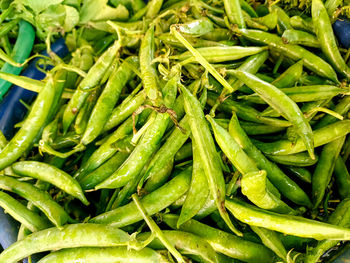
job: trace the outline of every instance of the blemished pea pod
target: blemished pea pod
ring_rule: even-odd
[[[214,263],[218,262],[218,255],[208,242],[202,238],[193,234],[187,232],[170,230],[161,231],[169,241],[181,254],[193,259],[201,263]],[[157,239],[155,239],[147,246],[156,250],[165,249],[164,245]],[[146,240],[150,237],[151,233],[145,233],[138,234],[137,238],[141,240]]]
[[[303,70],[303,61],[301,60],[291,66],[278,77],[274,80],[271,84],[278,88],[284,88],[293,87],[298,80],[299,82],[300,77],[302,76]]]
[[[350,78],[350,69],[345,62],[338,48],[335,37],[333,31],[331,22],[329,16],[325,7],[321,0],[312,0],[312,19],[315,29],[316,34],[321,46],[323,52],[327,58],[337,71],[343,75],[348,79]]]
[[[50,224],[49,222],[44,219],[38,214],[30,210],[25,206],[21,203],[7,194],[1,191],[0,192],[0,207],[1,207],[10,215],[16,220],[22,224],[28,229],[32,232],[35,232],[46,228],[51,225]]]
[[[82,201],[86,205],[90,204],[89,203],[84,194],[78,182],[65,172],[51,165],[42,162],[32,161],[22,161],[15,163],[11,166],[15,173],[23,176],[27,176],[48,182],[54,185],[70,195],[77,198]]]
[[[14,178],[7,176],[2,175],[0,178],[0,188],[6,191],[14,192],[32,203],[42,211],[52,223],[58,227],[60,227],[66,223],[69,219],[69,216],[62,207],[53,200],[49,194],[28,183],[20,181]]]
[[[350,229],[305,218],[298,216],[279,214],[261,209],[248,204],[236,198],[228,200],[227,198],[226,203],[227,209],[240,221],[249,225],[261,227],[286,234],[300,237],[313,238],[317,240],[329,239],[334,240],[350,240]]]
[[[334,173],[339,195],[344,199],[345,198],[350,197],[350,176],[349,172],[345,163],[341,157],[338,157],[335,163],[334,169]]]
[[[314,34],[315,32],[314,28],[314,24],[312,22],[311,16],[309,19],[305,19],[299,16],[294,16],[290,18],[290,21],[293,28],[297,30],[301,30]]]
[[[271,251],[262,245],[248,241],[244,239],[209,226],[192,219],[179,226],[178,230],[188,232],[196,235],[206,240],[214,249],[216,251],[232,258],[241,260],[245,262],[263,262],[261,263],[273,262],[274,255]],[[169,214],[165,214],[162,218],[164,223],[165,223],[173,229],[177,229],[177,222],[179,217],[177,215]]]
[[[287,44],[293,44],[305,46],[315,48],[320,48],[320,43],[315,35],[312,34],[304,31],[292,29],[287,29],[289,30],[284,31],[282,37],[283,42]]]
[[[185,110],[189,118],[189,124],[194,142],[198,148],[201,163],[207,179],[210,192],[214,199],[221,216],[232,231],[238,235],[242,235],[232,224],[223,205],[225,201],[225,183],[223,173],[220,164],[220,157],[216,151],[214,141],[205,119],[201,104],[184,86],[180,85],[182,93],[184,94]]]
[[[307,166],[311,166],[317,163],[318,162],[318,158],[319,157],[315,156],[315,159],[310,158],[310,157],[306,152],[303,152],[299,153],[285,156],[283,155],[266,155],[269,159],[276,163],[279,163],[285,165],[295,166],[302,167]]]
[[[90,93],[91,90],[97,86],[112,63],[117,55],[118,51],[121,47],[119,41],[115,41],[115,43],[104,52],[99,58],[96,62],[89,70],[86,76],[80,83],[77,89],[68,103],[67,107],[63,115],[63,119],[62,121],[64,134],[68,131],[69,127],[74,120],[81,107],[82,107]]]
[[[225,47],[205,47],[195,49],[210,63],[217,63],[229,61],[236,60],[249,56],[254,55],[263,51],[266,50],[266,47],[250,47],[230,46]],[[179,55],[176,55],[169,57],[173,59],[184,60],[190,58],[193,56],[189,50]]]
[[[340,153],[343,143],[344,145],[345,136],[328,143],[324,146],[320,155],[319,160],[316,167],[312,177],[312,200],[314,205],[314,209],[317,209],[319,205],[322,201],[325,194],[326,189],[330,181],[334,169],[335,163]]]
[[[344,121],[339,121],[328,125],[314,131],[314,143],[316,147],[326,144],[346,135],[350,132],[350,120],[342,120]],[[254,144],[263,152],[267,154],[280,155],[287,155],[301,152],[306,151],[306,147],[299,137],[295,142],[291,142],[287,140],[281,140],[269,143],[264,143],[253,139]]]
[[[242,128],[240,127],[239,122],[235,114],[234,114],[230,121],[229,128],[229,132],[230,134],[250,157],[255,161],[260,169],[264,169],[267,173],[268,177],[271,181],[281,192],[287,198],[295,203],[300,205],[304,205],[308,207],[312,206],[311,202],[306,194],[296,183],[283,173],[275,163],[269,161],[253,144]]]
[[[245,29],[240,29],[237,34],[241,34],[249,40],[253,42],[269,45],[270,47],[275,49],[285,56],[293,60],[299,60],[303,59],[304,65],[305,67],[319,75],[329,79],[337,83],[339,82],[336,74],[332,67],[326,62],[322,59],[311,52],[297,45],[288,44],[284,44],[281,38],[276,35],[269,33],[257,30]]]
[[[147,163],[158,148],[162,137],[166,130],[170,118],[168,113],[157,113],[154,121],[147,129],[145,133],[128,158],[118,170],[105,180],[96,186],[95,189],[108,188],[117,188],[126,185],[129,180],[133,180],[141,171],[143,167]],[[177,92],[177,87],[179,79],[178,74],[168,81],[164,89],[164,108],[171,108],[174,104]]]
[[[123,246],[121,247],[102,247],[104,248],[89,247],[65,249],[59,251],[53,252],[41,259],[38,263],[77,263],[75,262],[93,263],[97,262],[102,263],[118,262],[133,263],[158,263],[165,262],[160,254],[153,250],[149,248],[144,248],[140,250],[129,249],[127,246]]]
[[[266,171],[259,171],[255,163],[244,151],[225,129],[218,125],[213,118],[207,115],[207,119],[208,119],[214,132],[215,138],[220,147],[227,157],[242,175],[241,183],[242,193],[247,196],[249,200],[258,206],[265,209],[282,213],[293,213],[293,209],[292,209],[268,190],[267,186]]]
[[[39,133],[41,129],[44,125],[55,97],[55,85],[60,85],[54,82],[54,77],[50,74],[44,87],[40,92],[33,105],[29,114],[19,130],[0,153],[0,170],[2,170],[13,163],[25,152],[31,147],[33,141]]]
[[[173,179],[161,187],[149,194],[145,196],[140,200],[147,213],[150,216],[164,209],[170,205],[182,196],[188,189],[190,185],[191,172],[192,168],[188,168],[182,172]],[[135,203],[133,202],[125,205],[105,213],[101,214],[96,217],[89,220],[94,223],[103,224],[108,224],[112,225],[116,227],[121,227],[129,225],[142,220],[142,216]]]
[[[224,4],[225,10],[229,20],[232,24],[237,24],[239,28],[246,28],[244,17],[242,11],[240,0],[223,0]]]
[[[342,201],[331,215],[328,220],[329,223],[335,225],[346,227],[350,227],[350,199],[347,198]],[[323,254],[329,249],[337,245],[338,241],[336,240],[323,240],[318,242],[316,246],[311,248],[307,250],[307,253],[305,259],[305,263],[316,263]]]
[[[154,48],[155,50],[154,41],[154,27],[150,27],[147,31],[141,43],[139,58],[140,58],[140,66],[142,82],[147,96],[152,102],[155,106],[159,106],[160,101],[162,97],[162,93],[159,89],[158,81],[159,83],[157,72],[156,74],[155,65],[151,62],[154,58]],[[153,0],[154,2],[159,0]]]
[[[138,58],[130,56],[120,66],[120,67],[113,72],[108,81],[106,85],[98,99],[94,108],[91,114],[85,131],[80,142],[86,145],[92,141],[99,136],[112,112],[114,107],[118,100],[121,92],[125,85],[133,76],[133,72],[130,66],[138,67]]]
[[[286,171],[288,171],[295,176],[301,180],[307,183],[311,183],[312,174],[311,173],[309,170],[303,167],[289,166],[285,168],[288,170]]]
[[[130,236],[125,232],[115,227],[101,224],[81,223],[83,224],[77,224],[67,225],[60,229],[55,227],[36,232],[13,244],[0,254],[0,262],[15,263],[24,258],[33,254],[46,251],[57,250],[65,248],[84,247],[104,247],[125,246],[130,243]]]
[[[297,134],[301,137],[312,159],[316,158],[315,157],[314,152],[314,140],[312,130],[310,125],[299,108],[297,104],[293,101],[284,93],[280,90],[274,86],[268,83],[263,81],[251,74],[241,71],[236,71],[236,76],[249,87],[253,90],[265,101],[272,107],[289,121],[291,122],[296,129]]]
[[[199,152],[197,148],[196,143],[192,143],[193,149],[193,165],[191,183],[189,190],[187,194],[186,199],[182,207],[181,211],[177,225],[179,226],[194,217],[203,206],[207,199],[210,192],[208,186],[208,182],[201,164],[200,159]]]

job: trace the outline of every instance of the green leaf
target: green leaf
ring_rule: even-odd
[[[63,0],[23,0],[15,0],[14,2],[18,4],[21,4],[26,6],[33,10],[34,14],[38,14],[43,11],[48,9],[49,7],[53,5],[57,5],[63,2]]]

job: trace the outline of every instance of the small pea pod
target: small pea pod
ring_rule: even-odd
[[[350,78],[350,69],[345,62],[341,55],[336,42],[329,16],[325,7],[321,0],[312,0],[312,21],[313,21],[317,37],[320,43],[323,52],[334,67],[337,71],[343,75],[348,79]]]
[[[271,12],[276,12],[278,17],[277,33],[278,31],[281,35],[285,30],[292,29],[292,27],[289,16],[288,15],[282,8],[275,4],[274,4],[269,7],[269,8]]]
[[[51,165],[45,163],[33,161],[23,161],[12,164],[12,168],[14,172],[22,176],[27,176],[48,182],[63,190],[65,192],[77,198],[82,201],[86,205],[90,204],[89,203],[83,193],[80,186],[77,181],[73,179],[70,175],[59,169]]]
[[[130,238],[127,233],[114,227],[105,225],[84,223],[85,224],[79,224],[65,225],[62,229],[54,228],[50,228],[34,233],[15,243],[0,254],[0,262],[15,263],[26,257],[39,252],[55,250],[66,248],[83,247],[102,247],[121,246],[125,246],[129,244]]]
[[[349,197],[350,197],[350,175],[345,163],[341,157],[338,157],[335,163],[334,172],[335,177],[338,189],[338,192],[342,199]]]
[[[314,159],[310,158],[310,156],[305,152],[301,152],[303,153],[299,153],[291,155],[286,156],[280,155],[267,155],[265,156],[276,163],[279,163],[285,165],[295,166],[302,167],[307,166],[311,166],[317,163],[318,162],[318,158],[319,157],[315,156],[316,158]]]
[[[243,14],[242,13],[241,5],[240,0],[224,0],[224,4],[225,10],[229,20],[232,24],[237,24],[239,28],[246,28],[246,27]]]
[[[350,240],[350,229],[309,219],[298,216],[279,214],[261,209],[248,204],[236,198],[230,200],[226,200],[226,205],[229,211],[240,221],[249,225],[261,227],[290,235],[301,237],[313,238],[317,240],[329,239],[334,240]]]
[[[191,219],[180,226],[178,230],[192,233],[206,240],[214,249],[216,251],[232,258],[241,260],[245,262],[263,262],[261,263],[273,262],[273,253],[268,249],[262,245],[248,241],[244,239],[220,230],[209,226],[198,221]],[[171,214],[166,214],[162,218],[164,223],[165,223],[173,229],[177,229],[178,216]]]
[[[265,26],[270,30],[272,30],[277,27],[278,21],[278,16],[277,12],[274,11],[262,17],[254,18],[252,18],[252,20],[257,22]]]
[[[289,166],[285,168],[295,176],[301,180],[307,183],[311,183],[311,179],[312,177],[311,172],[307,169],[302,167],[290,166]]]
[[[190,183],[191,172],[192,168],[188,168],[182,172],[173,179],[161,187],[149,194],[145,196],[140,200],[147,213],[150,216],[164,209],[170,205],[182,196],[188,190]],[[101,214],[96,217],[89,220],[94,223],[103,224],[110,224],[117,227],[121,227],[129,225],[142,220],[142,216],[135,203],[133,202],[115,209],[105,213]]]
[[[290,99],[287,95],[278,89],[274,86],[268,83],[263,81],[256,77],[248,73],[241,71],[236,71],[236,76],[258,94],[265,101],[272,107],[293,124],[297,131],[296,131],[303,141],[312,159],[316,158],[315,157],[314,152],[314,140],[312,130],[310,125],[302,113],[297,104]]]
[[[106,247],[100,248],[92,247],[76,248],[72,248],[64,249],[59,251],[53,252],[41,259],[38,263],[74,263],[76,262],[93,263],[97,262],[102,263],[116,262],[135,263],[157,263],[168,262],[163,260],[162,256],[155,251],[149,248],[144,248],[140,250],[129,249],[128,247],[124,246],[120,247]]]
[[[294,86],[296,82],[298,82],[303,72],[303,61],[301,60],[291,66],[278,77],[274,80],[271,84],[278,88],[285,88],[292,87]]]
[[[214,29],[213,24],[208,18],[207,18],[204,17],[197,20],[193,20],[190,22],[179,25],[179,31],[182,33],[187,34],[192,36],[196,36],[198,37],[202,35],[212,31]]]
[[[282,38],[283,42],[287,44],[293,44],[305,46],[315,48],[321,48],[320,43],[315,35],[309,33],[304,31],[298,30],[290,29],[283,32]]]
[[[22,224],[32,232],[35,232],[46,228],[51,224],[45,220],[38,214],[30,210],[25,206],[18,201],[13,198],[9,195],[1,191],[0,192],[0,206],[11,216]]]
[[[163,0],[152,0],[148,2],[146,16],[148,18],[152,18],[156,17],[160,10],[162,6],[163,2]]]

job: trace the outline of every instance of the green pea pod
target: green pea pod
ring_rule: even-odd
[[[192,168],[188,168],[182,172],[173,179],[161,187],[149,194],[145,196],[140,200],[147,213],[150,216],[164,209],[169,206],[183,195],[188,190],[190,183],[191,172]],[[105,213],[101,214],[96,217],[89,220],[94,223],[103,224],[108,224],[112,225],[116,227],[121,227],[129,225],[142,220],[143,218],[135,203],[133,202],[115,209]]]
[[[203,18],[197,20],[193,20],[190,22],[182,24],[179,25],[179,29],[181,33],[187,34],[193,36],[200,36],[207,33],[211,32],[214,29],[213,24],[208,18],[203,17]]]
[[[194,142],[193,145],[193,166],[191,183],[189,191],[188,191],[186,199],[182,207],[181,211],[177,225],[178,227],[189,220],[196,215],[203,206],[207,199],[209,194],[208,182],[201,164],[200,159],[198,148]]]
[[[249,225],[261,227],[290,235],[301,237],[313,238],[317,240],[329,239],[334,240],[350,240],[350,229],[309,219],[298,216],[279,214],[261,209],[245,203],[236,198],[230,200],[226,200],[226,205],[230,212],[240,221]]]
[[[335,140],[348,134],[350,130],[350,120],[342,120],[344,121],[339,121],[328,125],[314,131],[314,143],[316,147],[326,144]],[[299,137],[295,142],[291,142],[287,140],[282,140],[269,143],[265,143],[255,140],[254,139],[254,144],[263,152],[267,154],[280,155],[287,155],[302,152],[306,150],[306,148],[304,144]]]
[[[312,130],[308,122],[300,110],[297,104],[290,99],[286,94],[272,85],[259,79],[251,74],[241,71],[236,71],[236,76],[249,87],[253,90],[265,101],[278,112],[293,124],[296,129],[298,134],[302,139],[312,159],[316,158],[315,157],[314,152],[314,142]]]
[[[162,6],[163,2],[163,0],[152,0],[148,2],[147,7],[146,18],[152,18],[156,17],[160,10]]]
[[[40,92],[33,105],[29,114],[22,125],[20,129],[0,153],[0,170],[2,170],[14,162],[25,152],[31,148],[33,140],[37,137],[45,123],[47,117],[50,112],[50,108],[55,98],[55,85],[61,85],[54,82],[54,77],[51,75],[49,75],[45,86]]]
[[[222,1],[224,2],[225,11],[228,17],[229,21],[233,24],[237,24],[239,28],[246,28],[244,17],[242,12],[240,0],[226,0]]]
[[[62,229],[52,228],[47,229],[34,233],[15,243],[5,250],[0,255],[0,262],[15,263],[26,257],[36,253],[47,251],[63,249],[64,248],[85,247],[99,247],[122,246],[128,245],[130,241],[130,237],[126,232],[111,226],[96,224],[81,223],[83,224],[79,224],[65,225]]]
[[[315,156],[316,158],[314,159],[310,158],[310,156],[305,152],[301,152],[303,153],[299,153],[291,155],[284,156],[282,155],[267,155],[265,156],[276,163],[279,163],[284,165],[299,166],[297,167],[311,166],[317,163],[318,162],[318,158],[319,157]]]
[[[4,209],[5,209],[7,213],[22,224],[32,232],[35,232],[46,228],[51,224],[45,220],[38,214],[30,210],[25,206],[18,201],[13,198],[9,195],[1,191],[0,192],[0,206]]]
[[[335,163],[334,172],[335,177],[338,189],[338,192],[342,199],[349,197],[350,197],[350,175],[346,166],[345,163],[341,157],[338,157]]]
[[[63,190],[65,192],[77,198],[82,201],[86,205],[90,204],[89,203],[84,195],[78,182],[71,177],[70,175],[59,169],[55,167],[45,163],[33,161],[22,161],[13,164],[12,168],[14,172],[22,176],[27,176],[48,182]]]
[[[277,30],[279,33],[283,33],[285,30],[292,29],[292,27],[289,16],[288,15],[282,8],[275,4],[274,4],[269,7],[270,11],[271,12],[275,12],[277,13],[278,21],[278,26]]]
[[[216,251],[232,258],[241,260],[245,262],[273,262],[273,253],[268,249],[262,245],[248,241],[244,239],[220,230],[209,226],[198,221],[191,219],[180,226],[178,230],[192,233],[206,240],[214,249]],[[162,218],[164,223],[173,229],[177,229],[178,216],[171,214],[165,214]]]
[[[264,47],[248,47],[232,46],[222,47],[205,47],[195,49],[210,63],[217,63],[240,59],[249,56],[259,53],[267,49]],[[172,59],[184,60],[192,57],[192,54],[189,50],[179,55],[175,55],[170,57]]]
[[[245,22],[247,26],[247,27],[261,30],[266,31],[268,31],[268,27],[259,23],[252,19],[252,17],[246,12],[242,10],[243,15]],[[256,17],[257,19],[257,16]]]
[[[294,16],[290,18],[290,21],[293,28],[297,30],[302,30],[310,33],[313,34],[315,33],[314,25],[311,18],[307,20],[302,18],[303,17],[298,16]]]
[[[304,65],[305,67],[319,75],[327,78],[335,82],[335,83],[339,83],[337,76],[332,67],[326,62],[322,59],[311,52],[297,45],[288,44],[284,44],[282,39],[276,35],[269,33],[256,30],[242,29],[237,33],[242,35],[253,42],[267,45],[272,48],[276,50],[285,56],[293,60],[299,60],[303,59]]]
[[[325,7],[321,0],[312,0],[312,20],[314,24],[316,34],[321,46],[322,51],[337,71],[343,75],[348,79],[350,78],[350,69],[347,65],[342,57],[338,48],[336,40],[333,31],[329,16]]]
[[[278,88],[286,88],[293,87],[299,80],[302,75],[303,71],[303,61],[301,60],[291,66],[278,77],[274,80],[271,84]]]
[[[81,140],[84,145],[87,145],[97,137],[98,137],[109,118],[112,112],[114,107],[118,100],[121,92],[124,87],[129,80],[133,77],[133,72],[130,66],[137,67],[138,61],[138,57],[128,57],[112,74],[109,79],[106,85],[98,99],[94,108],[91,114],[88,122],[87,127]]]
[[[96,186],[95,189],[108,188],[117,188],[125,185],[129,180],[133,180],[141,171],[143,167],[150,159],[153,154],[158,148],[158,146],[165,131],[169,121],[169,113],[158,113],[155,118],[155,119],[151,125],[146,131],[144,135],[133,151],[128,158],[119,169],[104,181]],[[164,88],[164,107],[169,108],[173,106],[176,96],[179,77],[177,75],[170,79]]]
[[[59,251],[53,252],[38,261],[38,263],[68,263],[81,262],[90,263],[99,262],[101,263],[116,262],[135,263],[133,262],[152,263],[159,263],[164,262],[162,256],[155,251],[149,248],[144,248],[140,250],[129,249],[129,247],[123,246],[121,247],[107,247],[99,248],[93,247],[64,249]]]
[[[269,30],[272,30],[277,26],[278,22],[278,16],[277,12],[274,11],[262,17],[254,18],[252,18],[252,20],[257,22],[261,24],[266,26]]]
[[[198,236],[186,232],[170,230],[162,231],[162,232],[169,241],[181,254],[193,259],[197,262],[206,263],[212,263],[219,262],[218,257],[214,249],[205,240]],[[164,245],[158,239],[154,239],[148,246],[149,247],[156,250],[165,249]],[[151,233],[142,233],[137,236],[140,240],[146,240],[150,237]]]
[[[186,88],[181,85],[181,89],[184,95],[185,107],[185,111],[189,118],[189,125],[192,133],[193,139],[197,146],[200,157],[200,160],[206,176],[211,194],[213,196],[221,216],[232,231],[241,236],[241,233],[233,226],[223,205],[225,196],[225,184],[221,166],[220,165],[220,157],[216,151],[213,138],[206,122],[202,108],[200,103]]]
[[[327,187],[330,181],[334,169],[335,163],[340,153],[343,144],[346,136],[344,136],[327,144],[324,146],[320,155],[319,161],[315,169],[314,173],[312,177],[312,198],[315,210],[319,205],[322,201]]]
[[[251,226],[251,228],[260,238],[264,245],[272,250],[277,256],[285,261],[286,259],[287,261],[287,252],[278,234],[275,232],[261,227]]]
[[[281,171],[275,163],[269,161],[253,144],[242,128],[240,126],[236,115],[233,116],[229,125],[229,132],[230,134],[250,157],[255,161],[260,169],[264,169],[267,173],[268,177],[271,181],[281,192],[285,196],[290,200],[300,205],[305,205],[308,207],[312,206],[311,202],[305,192],[293,181]]]
[[[56,203],[47,192],[42,191],[28,183],[22,182],[18,180],[11,177],[5,176],[0,176],[0,188],[4,190],[13,192],[17,194],[31,202],[35,206],[39,208],[49,219],[53,223],[58,227],[60,227],[66,223],[69,219],[68,215],[61,206]]]
[[[333,212],[329,218],[328,223],[332,224],[345,227],[349,227],[350,225],[350,199],[344,199],[337,207],[334,212]],[[316,246],[311,248],[307,250],[307,253],[305,259],[305,263],[316,263],[319,259],[326,251],[335,246],[338,244],[338,240],[322,240],[324,241],[319,241]]]
[[[311,173],[308,169],[301,167],[291,166],[286,167],[286,168],[290,173],[294,175],[301,180],[307,183],[311,183],[311,177],[312,177]]]
[[[287,44],[293,44],[305,46],[315,48],[321,48],[320,43],[315,35],[309,33],[304,31],[291,29],[287,29],[289,30],[284,31],[282,37],[283,42]]]

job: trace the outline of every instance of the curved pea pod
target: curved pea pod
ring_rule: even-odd
[[[232,258],[241,260],[245,262],[273,262],[273,253],[268,249],[262,245],[248,241],[242,238],[236,236],[214,228],[204,224],[198,221],[192,219],[182,224],[178,229],[181,231],[189,232],[198,236],[202,238],[208,242],[214,249],[216,251]],[[165,223],[173,229],[177,229],[178,216],[171,214],[166,214],[162,218],[164,223]]]
[[[257,22],[253,20],[251,16],[246,12],[243,9],[242,12],[245,22],[247,26],[247,27],[257,29],[259,29],[264,31],[268,31],[268,27]]]
[[[350,69],[345,62],[339,51],[333,31],[330,19],[326,9],[322,1],[320,0],[312,0],[312,17],[315,29],[316,34],[321,46],[323,52],[327,58],[337,71],[343,75],[348,79],[350,78]]]
[[[30,210],[25,206],[18,201],[13,198],[9,195],[1,191],[0,192],[0,207],[2,207],[6,212],[32,232],[35,232],[46,228],[51,225],[50,224],[38,214]]]
[[[249,138],[245,133],[240,126],[236,115],[233,116],[229,125],[229,133],[252,159],[256,162],[259,168],[267,171],[267,176],[276,187],[280,190],[282,194],[295,203],[300,205],[304,205],[308,207],[312,206],[311,202],[306,194],[296,183],[283,173],[275,163],[269,161],[253,144]]]
[[[51,165],[45,163],[33,161],[22,161],[13,164],[12,168],[15,173],[23,176],[27,176],[48,182],[54,185],[70,195],[77,198],[82,201],[85,205],[89,204],[78,182],[74,179],[68,174],[61,170]]]
[[[210,32],[214,29],[213,23],[207,18],[204,17],[199,19],[190,21],[190,22],[182,24],[179,25],[179,31],[184,34],[197,37]]]
[[[130,241],[130,237],[126,232],[114,227],[105,225],[84,223],[85,224],[77,224],[67,225],[60,229],[55,227],[36,232],[13,244],[0,254],[0,262],[15,263],[24,258],[33,254],[41,252],[61,249],[65,248],[84,247],[101,247],[124,246],[128,245]]]
[[[179,226],[194,217],[203,206],[207,199],[210,191],[209,192],[208,182],[206,177],[202,166],[200,160],[199,152],[195,143],[193,143],[193,164],[191,184],[184,203],[182,207],[179,219],[177,225]]]
[[[205,47],[195,49],[210,63],[217,63],[240,59],[244,57],[250,56],[261,52],[267,49],[264,47],[250,47],[230,46],[225,47]],[[179,55],[176,55],[169,57],[173,59],[184,60],[192,57],[191,52],[187,51]]]
[[[302,113],[297,104],[293,101],[284,93],[278,89],[274,86],[268,83],[263,81],[256,77],[248,73],[241,71],[236,71],[236,76],[253,90],[265,101],[278,112],[293,124],[293,126],[297,129],[297,133],[303,141],[311,157],[311,158],[315,158],[314,153],[314,142],[312,130],[310,125]]]
[[[167,262],[162,260],[162,256],[155,251],[149,248],[144,248],[140,250],[129,249],[127,246],[123,246],[121,247],[108,247],[98,248],[94,247],[88,248],[89,247],[80,248],[64,249],[59,251],[53,252],[41,259],[38,263],[73,263],[77,262],[92,263],[98,262],[101,263],[120,262],[131,263],[156,263]]]
[[[62,207],[52,200],[51,196],[46,192],[40,190],[34,186],[28,183],[22,182],[18,180],[11,177],[5,176],[0,176],[0,188],[4,190],[13,192],[33,203],[33,205],[39,208],[49,219],[54,224],[59,227],[65,224],[69,219],[69,217]]]
[[[206,263],[214,263],[219,262],[217,254],[210,244],[202,238],[193,234],[186,232],[170,230],[166,230],[162,232],[166,238],[181,254],[193,259],[197,262]],[[156,250],[165,249],[164,245],[158,239],[154,239],[148,246],[149,247]],[[137,236],[140,240],[145,240],[150,237],[151,233],[142,233]]]
[[[149,194],[145,196],[141,200],[142,205],[150,216],[164,209],[170,205],[182,196],[188,190],[190,183],[191,172],[192,168],[188,168],[182,172],[173,179],[161,187]],[[142,220],[143,218],[135,203],[133,202],[115,209],[105,213],[101,214],[96,217],[89,220],[94,223],[103,224],[110,224],[117,227],[121,227],[129,225]]]
[[[118,100],[121,92],[124,87],[129,80],[133,77],[132,67],[138,68],[138,57],[128,57],[112,74],[97,101],[93,109],[91,114],[85,131],[80,143],[86,145],[93,141],[102,131],[112,112],[114,107]]]
[[[324,146],[320,155],[319,161],[315,169],[314,173],[312,177],[312,198],[315,210],[319,205],[322,201],[327,187],[330,181],[334,169],[335,163],[340,153],[343,143],[344,145],[345,136],[326,144],[325,146]]]
[[[350,46],[350,29],[349,31],[350,25],[350,21],[348,20],[339,20],[339,19],[335,21],[333,25],[334,32],[337,37],[339,41],[345,48],[349,48]]]
[[[144,165],[146,165],[152,156],[156,151],[166,130],[170,118],[168,112],[163,113],[157,113],[157,114],[153,122],[147,129],[145,133],[128,158],[118,170],[105,180],[96,186],[95,189],[108,188],[117,188],[126,185],[129,180],[133,180],[141,171]],[[164,88],[164,107],[169,108],[173,106],[176,96],[179,76],[177,75],[170,79]]]
[[[300,152],[302,153],[298,153],[290,155],[267,155],[265,156],[276,163],[279,163],[285,165],[295,166],[302,167],[307,166],[311,166],[317,163],[318,162],[318,158],[319,157],[315,156],[315,159],[310,158],[310,156],[305,152]]]
[[[311,52],[302,47],[296,45],[288,44],[284,44],[282,39],[278,36],[273,34],[256,30],[246,29],[240,29],[237,34],[241,34],[249,40],[256,43],[265,44],[274,49],[278,51],[286,57],[295,60],[299,60],[303,59],[304,65],[305,67],[319,75],[327,78],[337,83],[339,82],[336,74],[332,67],[325,61]]]
[[[311,18],[309,19],[305,19],[299,16],[294,16],[290,18],[290,21],[293,28],[297,30],[300,30],[308,32],[312,34],[316,33],[315,32],[314,26]]]
[[[294,86],[297,81],[299,81],[300,77],[302,76],[303,70],[303,61],[301,60],[291,66],[278,77],[274,80],[271,84],[278,88],[286,88]]]
[[[241,0],[239,1],[243,12],[243,10],[248,14],[250,15],[248,16],[254,17],[258,17],[258,16],[253,7],[248,3],[244,0]]]
[[[320,48],[320,43],[315,35],[309,33],[304,31],[298,30],[290,29],[283,32],[282,38],[283,42],[287,44],[293,44],[305,46],[315,48]]]
[[[350,175],[345,163],[341,157],[338,157],[335,163],[334,172],[335,177],[338,189],[338,192],[342,199],[349,197],[350,197]]]
[[[277,26],[278,20],[278,15],[276,11],[274,11],[262,17],[254,18],[252,18],[252,20],[264,25],[270,30],[272,30]]]
[[[283,33],[285,30],[292,29],[292,27],[289,16],[288,15],[282,8],[275,4],[269,7],[271,13],[272,12],[276,12],[277,14],[278,19],[277,24],[277,32],[279,32],[279,34]]]
[[[323,127],[314,131],[314,137],[315,147],[317,147],[326,144],[346,135],[350,132],[350,120],[342,120],[344,121],[339,121]],[[282,140],[274,142],[269,143],[265,143],[255,140],[254,139],[254,144],[263,152],[267,154],[280,155],[287,155],[302,152],[306,150],[305,145],[299,137],[295,142],[291,142],[287,140]]]
[[[349,227],[350,225],[350,199],[347,198],[342,201],[331,215],[329,218],[328,222],[331,224],[340,226],[345,227]],[[335,240],[322,240],[324,241],[319,241],[315,247],[312,247],[307,250],[307,253],[305,259],[305,263],[316,263],[323,254],[328,250],[333,247],[337,245],[339,241]]]
[[[311,179],[312,177],[311,172],[307,169],[302,167],[290,166],[289,166],[285,168],[292,174],[301,180],[307,183],[311,183]]]
[[[299,216],[287,215],[279,214],[261,209],[245,203],[236,198],[230,200],[226,200],[227,209],[240,221],[249,225],[261,227],[286,234],[300,237],[313,238],[317,240],[329,239],[334,240],[350,240],[350,229],[321,222],[304,218]]]

